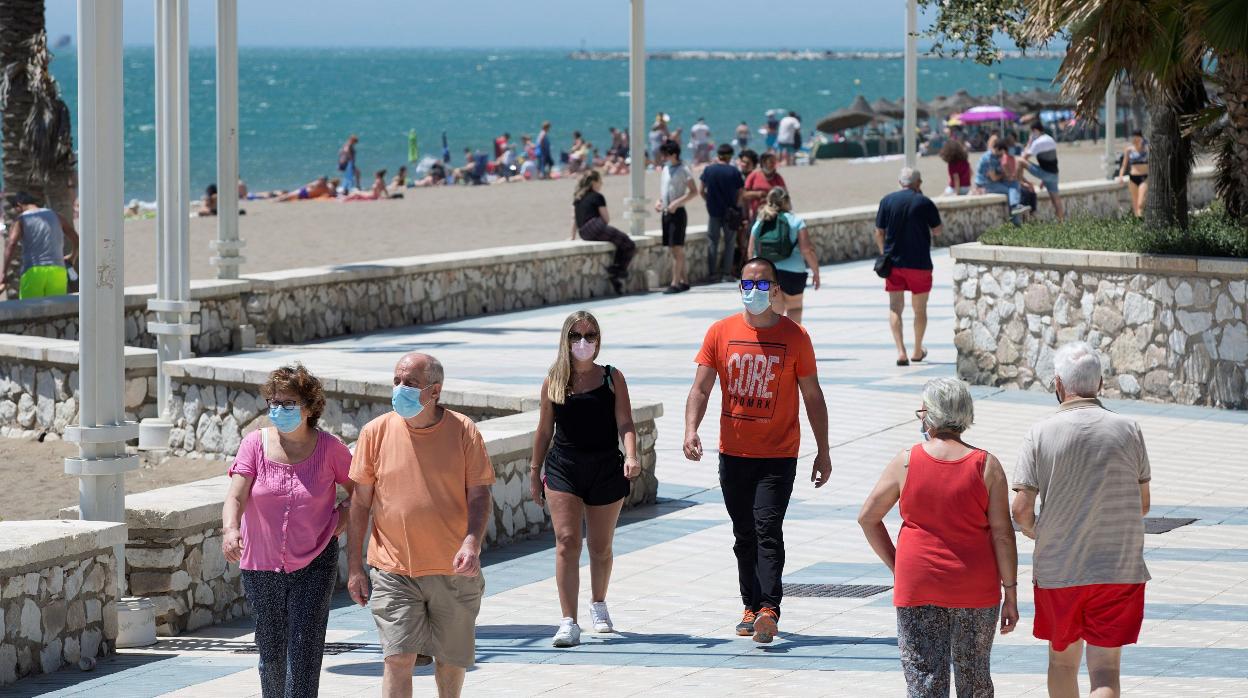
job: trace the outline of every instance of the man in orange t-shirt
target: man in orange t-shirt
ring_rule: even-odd
[[[800,392],[818,446],[810,480],[819,488],[828,481],[830,473],[827,408],[817,375],[813,346],[806,329],[774,311],[780,293],[776,268],[768,259],[754,258],[743,267],[740,289],[744,310],[717,322],[710,327],[696,361],[699,366],[686,404],[684,450],[687,459],[699,461],[704,453],[697,431],[707,409],[711,389],[719,378],[722,401],[720,424],[719,467],[722,494],[733,525],[741,595],[745,607],[742,620],[736,627],[737,635],[752,635],[755,642],[770,643],[777,631],[782,590],[781,577],[785,559],[782,524],[794,484],[800,437],[797,396]]]
[[[475,623],[484,589],[479,555],[492,504],[490,487],[496,478],[482,437],[470,418],[437,405],[443,382],[443,366],[432,356],[411,352],[400,359],[395,369],[391,411],[371,421],[360,432],[349,474],[355,485],[348,529],[348,590],[357,604],[369,603],[379,630],[384,657],[383,694],[411,694],[412,671],[419,655],[437,659],[435,675],[439,696],[459,696],[466,670],[475,662]],[[373,527],[367,553],[372,577],[365,575],[361,552],[371,513]]]

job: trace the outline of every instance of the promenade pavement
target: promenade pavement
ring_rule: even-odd
[[[561,321],[573,308],[586,307],[599,316],[604,332],[601,360],[623,370],[635,399],[664,402],[658,440],[659,504],[625,513],[617,534],[609,604],[619,633],[585,636],[582,647],[558,651],[549,644],[559,618],[550,536],[485,554],[487,589],[478,624],[478,666],[467,675],[465,695],[518,696],[574,691],[606,696],[647,695],[904,696],[890,593],[863,598],[786,598],[779,640],[765,647],[732,634],[740,613],[730,526],[718,488],[716,463],[717,417],[713,406],[700,433],[709,452],[701,463],[687,462],[681,453],[684,404],[703,332],[716,319],[741,309],[733,286],[721,283],[674,296],[649,294],[470,319],[216,360],[267,368],[298,358],[315,371],[389,376],[395,358],[416,348],[440,357],[450,379],[495,384],[536,394],[557,345]],[[1108,401],[1109,406],[1141,421],[1153,467],[1153,516],[1195,518],[1196,522],[1146,539],[1146,558],[1152,573],[1141,643],[1124,651],[1123,690],[1131,696],[1248,696],[1248,553],[1241,544],[1248,533],[1248,461],[1236,447],[1248,440],[1248,413],[1127,401]],[[887,459],[919,438],[914,413],[924,381],[954,374],[951,261],[938,251],[930,320],[928,362],[896,368],[881,284],[866,261],[823,268],[824,288],[806,293],[806,315],[830,412],[833,473],[829,484],[818,491],[806,480],[815,445],[805,420],[798,480],[786,522],[786,583],[891,584],[891,577],[866,544],[854,518]],[[29,678],[7,688],[4,695],[179,696],[259,696],[255,654],[237,653],[252,641],[249,619],[177,637],[102,662],[93,674],[70,671]],[[326,656],[320,690],[325,696],[376,695],[383,665],[371,615],[339,593],[329,621],[328,642],[359,643],[352,651]],[[1023,433],[1055,408],[1052,394],[975,387],[976,423],[967,440],[998,455],[1011,474]],[[999,639],[993,650],[994,679],[1000,696],[1045,695],[1046,645],[1032,638],[1031,543],[1019,536],[1021,622],[1017,632]],[[416,671],[416,695],[434,694],[431,668]],[[587,623],[588,569],[582,569],[581,622]]]

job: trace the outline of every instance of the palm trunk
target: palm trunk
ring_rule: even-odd
[[[1220,96],[1226,106],[1228,126],[1217,160],[1217,190],[1229,216],[1248,225],[1248,58],[1238,55],[1220,54],[1217,58],[1216,76],[1219,84]]]
[[[1181,115],[1196,113],[1204,103],[1204,86],[1197,76],[1181,86],[1174,102],[1160,99],[1150,105],[1149,113],[1151,118],[1148,194],[1144,215],[1145,225],[1154,228],[1178,228],[1186,230],[1188,226],[1188,181],[1194,162],[1194,153],[1191,136],[1183,136],[1180,120]]]
[[[45,7],[43,0],[0,0],[0,119],[0,146],[3,150],[2,164],[4,187],[8,192],[25,191],[66,218],[72,221],[75,195],[74,178],[76,165],[73,151],[69,112],[48,69],[50,58],[46,41]],[[15,272],[12,266],[4,274],[9,289],[16,289]]]

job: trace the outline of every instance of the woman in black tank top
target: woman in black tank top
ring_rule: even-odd
[[[612,564],[612,539],[624,498],[630,493],[630,482],[640,474],[636,432],[624,377],[617,369],[596,364],[601,335],[597,320],[586,311],[576,311],[564,321],[558,355],[543,386],[540,419],[535,436],[531,465],[531,495],[537,504],[549,504],[556,540],[556,578],[563,617],[553,641],[556,648],[578,645],[581,631],[577,621],[582,520],[586,528],[589,550],[592,598],[591,619],[594,632],[614,632],[605,601]]]

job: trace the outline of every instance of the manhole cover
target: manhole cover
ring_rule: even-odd
[[[344,642],[330,643],[328,642],[323,644],[323,655],[335,655],[366,648],[369,645],[362,643],[348,643]],[[234,653],[245,654],[258,654],[258,649],[253,643],[242,648],[234,650]]]
[[[1160,534],[1168,532],[1177,528],[1191,524],[1199,520],[1195,518],[1144,517],[1145,529],[1146,534]]]
[[[851,598],[867,598],[890,590],[892,586],[880,585],[827,584],[783,584],[783,592],[784,596],[799,597]]]

